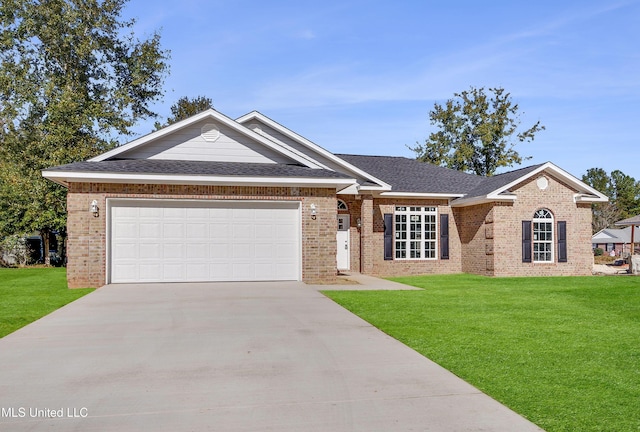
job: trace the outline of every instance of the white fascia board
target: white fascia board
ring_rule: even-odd
[[[485,196],[476,197],[470,198],[460,198],[455,200],[451,202],[451,207],[464,207],[482,204],[494,202],[514,202],[518,198],[514,195],[503,195],[496,197],[492,197],[487,195]]]
[[[299,177],[270,177],[232,176],[175,175],[163,174],[130,174],[108,173],[69,172],[57,171],[42,171],[43,177],[65,186],[70,182],[115,183],[129,183],[170,184],[231,185],[254,186],[291,186],[314,187],[335,187],[341,189],[348,187],[356,183],[356,179],[330,179]]]
[[[464,194],[457,194],[435,193],[424,193],[402,192],[382,192],[378,195],[382,197],[401,198],[422,198],[426,199],[429,198],[444,199],[448,199],[459,198],[464,196]]]
[[[88,161],[103,161],[135,148],[141,146],[168,135],[174,132],[208,118],[213,119],[238,132],[293,160],[302,164],[307,167],[317,169],[321,168],[318,164],[313,162],[307,158],[302,157],[288,148],[283,147],[272,141],[256,133],[223,114],[213,109],[208,110],[171,125],[135,140],[129,143],[102,154],[91,159]]]
[[[607,202],[609,201],[608,197],[604,196],[602,194],[598,194],[602,196],[587,195],[583,194],[574,194],[574,200],[576,203],[583,202],[587,203],[602,202]]]
[[[253,111],[235,120],[243,124],[254,119],[258,120],[313,151],[323,156],[354,174],[361,176],[381,185],[385,189],[390,190],[392,186],[381,180],[345,161],[318,145],[274,121],[257,111]]]

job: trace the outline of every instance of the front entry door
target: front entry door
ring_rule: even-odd
[[[350,215],[337,215],[337,226],[337,266],[338,270],[348,270],[350,267],[350,237],[349,233],[350,219]]]

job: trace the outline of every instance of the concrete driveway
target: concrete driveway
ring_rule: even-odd
[[[107,286],[0,340],[0,430],[21,431],[364,431],[539,431],[539,428],[397,341],[389,337],[300,282],[275,283],[161,284]]]

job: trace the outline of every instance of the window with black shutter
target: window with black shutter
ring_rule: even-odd
[[[393,260],[393,214],[384,214],[384,260]]]
[[[566,227],[566,221],[557,221],[557,233],[558,261],[563,263],[567,262],[567,250]]]
[[[449,214],[441,214],[440,217],[440,259],[449,259]]]
[[[531,242],[532,234],[532,221],[522,221],[522,262],[527,263],[532,263],[532,240]]]

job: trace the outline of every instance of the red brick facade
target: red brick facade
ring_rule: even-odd
[[[536,184],[537,176],[511,188],[517,199],[513,202],[493,202],[464,207],[450,207],[448,200],[382,199],[370,196],[339,196],[348,205],[351,218],[351,270],[379,276],[393,276],[438,273],[457,273],[461,272],[493,276],[590,275],[592,270],[591,231],[591,209],[589,204],[574,202],[575,189],[546,174],[549,184],[543,191]],[[384,260],[384,213],[394,213],[395,206],[436,206],[438,214],[449,214],[449,259],[421,260]],[[557,242],[554,241],[554,261],[550,263],[522,263],[522,221],[532,219],[536,210],[547,208],[554,215],[554,240],[557,235],[557,221],[567,222],[567,263],[558,262]]]
[[[323,188],[211,186],[177,185],[70,183],[68,194],[68,282],[70,287],[99,287],[107,282],[107,198],[113,198],[298,201],[302,203],[301,252],[302,280],[309,283],[330,283],[336,280],[336,229],[337,197],[346,203],[350,217],[350,263],[352,271],[381,276],[463,272],[493,276],[584,275],[591,273],[591,212],[589,204],[575,204],[573,188],[546,174],[549,186],[541,190],[536,183],[536,176],[510,189],[517,198],[514,202],[499,202],[452,208],[446,199],[401,199],[379,198],[369,195],[336,195],[334,189]],[[449,214],[449,259],[437,259],[421,260],[384,260],[384,214],[394,214],[395,206],[432,206],[437,208],[437,214]],[[522,220],[532,220],[535,210],[546,208],[553,214],[554,222],[565,221],[567,228],[567,263],[558,263],[556,249],[553,263],[522,263]],[[96,217],[89,211],[91,200],[97,200],[100,211]],[[316,206],[316,217],[311,218],[310,204]]]
[[[81,183],[70,183],[67,200],[68,222],[68,255],[67,276],[69,288],[88,287],[99,287],[105,284],[107,272],[106,263],[107,244],[106,229],[106,199],[111,198],[234,200],[263,200],[298,201],[302,203],[302,261],[302,280],[309,283],[324,282],[333,282],[336,278],[336,203],[335,190],[322,188],[213,186]],[[93,200],[97,200],[100,211],[95,218],[90,211],[90,205]],[[316,208],[316,217],[312,218],[309,211],[312,203]]]

